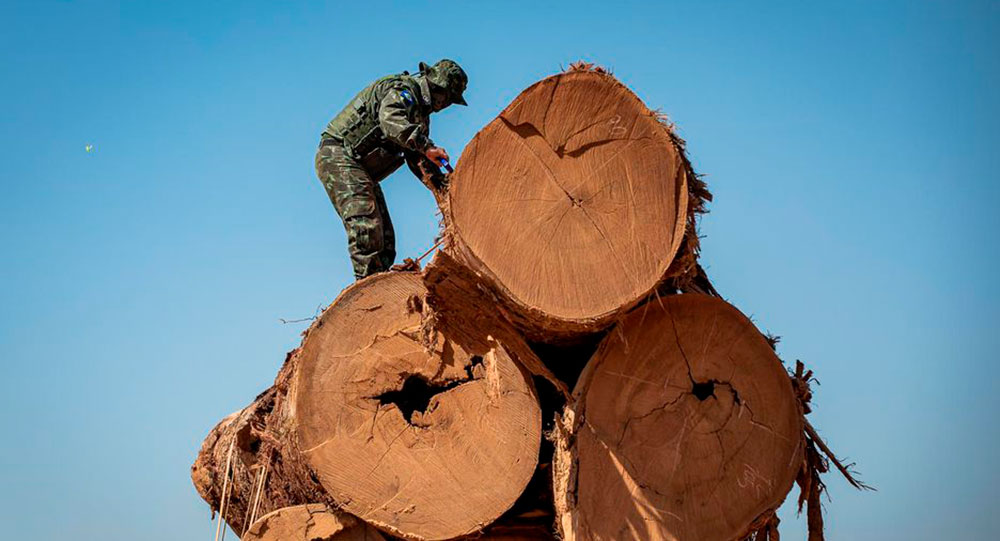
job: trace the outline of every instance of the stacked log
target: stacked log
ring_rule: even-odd
[[[391,534],[410,539],[449,539],[481,531],[513,505],[535,471],[541,436],[540,410],[531,378],[509,354],[503,343],[486,334],[452,333],[442,324],[437,347],[428,350],[420,341],[424,288],[419,273],[398,272],[376,275],[348,287],[307,332],[301,348],[291,353],[274,386],[239,414],[226,418],[207,440],[192,475],[201,495],[209,502],[221,501],[227,478],[238,472],[234,484],[248,488],[226,499],[232,514],[224,518],[237,532],[245,531],[248,508],[261,500],[266,508],[318,503],[350,514]],[[273,472],[261,495],[253,495],[262,466]],[[235,461],[230,456],[230,445],[235,447]]]
[[[191,472],[197,491],[242,539],[495,539],[566,539],[763,540],[776,538],[776,511],[797,479],[808,502],[818,501],[821,444],[806,421],[809,375],[789,376],[766,338],[737,309],[718,298],[697,262],[696,218],[710,196],[685,157],[684,144],[669,125],[609,73],[583,65],[531,85],[472,140],[437,198],[445,221],[442,248],[427,267],[379,274],[347,287],[304,334],[301,347],[289,353],[273,385],[247,407],[219,422],[206,439]]]
[[[563,539],[744,539],[759,518],[773,512],[790,490],[803,461],[802,412],[788,375],[768,343],[747,318],[719,298],[702,295],[675,295],[647,305],[631,314],[605,339],[575,388],[574,401],[560,420],[557,439],[555,491],[559,530]]]
[[[529,338],[547,343],[605,329],[615,318],[647,298],[666,279],[690,270],[674,263],[681,244],[698,242],[692,227],[685,238],[686,226],[707,195],[684,156],[682,143],[658,115],[646,107],[633,92],[608,74],[590,70],[574,70],[542,80],[523,91],[506,109],[471,140],[458,163],[442,205],[448,241],[443,250],[479,276],[483,284],[495,291],[505,313]],[[696,183],[695,201],[689,202],[690,184]]]

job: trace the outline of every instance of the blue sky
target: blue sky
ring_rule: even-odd
[[[880,491],[861,494],[830,475],[829,539],[990,539],[997,530],[998,375],[1000,151],[1000,5],[994,2],[839,2],[820,7],[803,3],[519,3],[149,2],[0,1],[0,250],[0,353],[5,385],[0,397],[0,521],[10,539],[209,539],[214,530],[187,470],[210,426],[267,387],[304,325],[278,321],[311,316],[351,281],[343,230],[312,169],[317,136],[331,116],[368,80],[443,57],[457,58],[469,71],[468,107],[436,114],[433,137],[454,155],[525,86],[580,58],[608,66],[652,107],[659,107],[675,121],[717,199],[702,222],[704,261],[719,290],[763,328],[784,337],[778,352],[787,360],[803,359],[819,376],[812,422]],[[396,227],[400,257],[418,255],[431,246],[437,225],[432,197],[402,171],[383,184]],[[804,523],[786,505],[782,527],[787,539],[804,539]]]

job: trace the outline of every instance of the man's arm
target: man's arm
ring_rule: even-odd
[[[399,88],[391,88],[380,103],[379,112],[379,122],[383,133],[387,138],[406,150],[416,152],[427,157],[436,163],[442,158],[449,159],[448,155],[443,149],[436,147],[429,137],[429,128],[426,123],[412,121],[411,118],[420,117],[416,110],[419,106],[415,97],[408,90]]]
[[[425,124],[411,121],[411,119],[419,116],[416,111],[418,105],[415,98],[407,90],[398,88],[390,88],[382,100],[379,109],[379,120],[383,133],[387,138],[405,149],[423,154],[430,148],[434,146],[429,137],[429,127]]]

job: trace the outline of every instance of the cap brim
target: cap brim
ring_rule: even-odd
[[[467,106],[467,103],[463,96],[458,96],[453,99],[453,103],[458,105]]]

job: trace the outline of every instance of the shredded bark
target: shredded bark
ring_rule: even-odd
[[[476,276],[446,251],[440,251],[424,270],[423,279],[428,292],[423,302],[426,309],[422,314],[420,336],[425,348],[429,351],[436,347],[444,328],[453,336],[464,336],[470,333],[491,336],[505,344],[515,362],[533,375],[543,378],[552,385],[568,400],[570,393],[569,387],[544,364],[521,337],[511,322],[511,314],[503,309],[494,291],[483,286]]]
[[[741,541],[780,541],[778,526],[780,521],[774,509],[764,513],[750,526],[750,533]]]
[[[581,71],[588,71],[605,74],[611,74],[610,70],[596,64],[580,60],[571,63],[566,71],[568,72]]]
[[[213,515],[221,508],[222,490],[226,476],[225,468],[227,451],[231,442],[235,441],[235,452],[228,477],[230,485],[225,520],[235,532],[242,532],[247,529],[257,490],[260,469],[267,465],[270,472],[260,490],[257,517],[277,509],[301,504],[321,502],[332,506],[333,502],[318,482],[314,474],[305,463],[290,431],[287,415],[288,384],[294,373],[294,357],[298,350],[289,352],[273,386],[259,395],[250,406],[226,418],[214,428],[204,442],[197,459],[191,468],[192,481],[202,498],[210,505]]]
[[[675,289],[683,293],[696,293],[720,296],[699,263],[700,249],[700,239],[698,227],[699,216],[708,213],[708,203],[712,201],[713,197],[702,175],[696,173],[687,154],[687,142],[678,135],[676,126],[663,112],[657,112],[658,118],[668,134],[681,159],[681,163],[687,182],[688,206],[685,234],[675,259],[667,273],[666,287]]]
[[[809,382],[815,381],[812,370],[807,371],[801,361],[796,361],[795,372],[790,375],[793,386],[802,408],[804,430],[802,436],[806,450],[801,470],[796,480],[799,487],[798,508],[799,513],[806,507],[809,541],[824,541],[824,520],[820,496],[826,491],[826,486],[820,474],[828,473],[830,461],[851,485],[860,490],[876,490],[857,478],[857,473],[851,470],[853,463],[845,464],[839,459],[822,439],[805,417],[811,410],[812,393]]]

